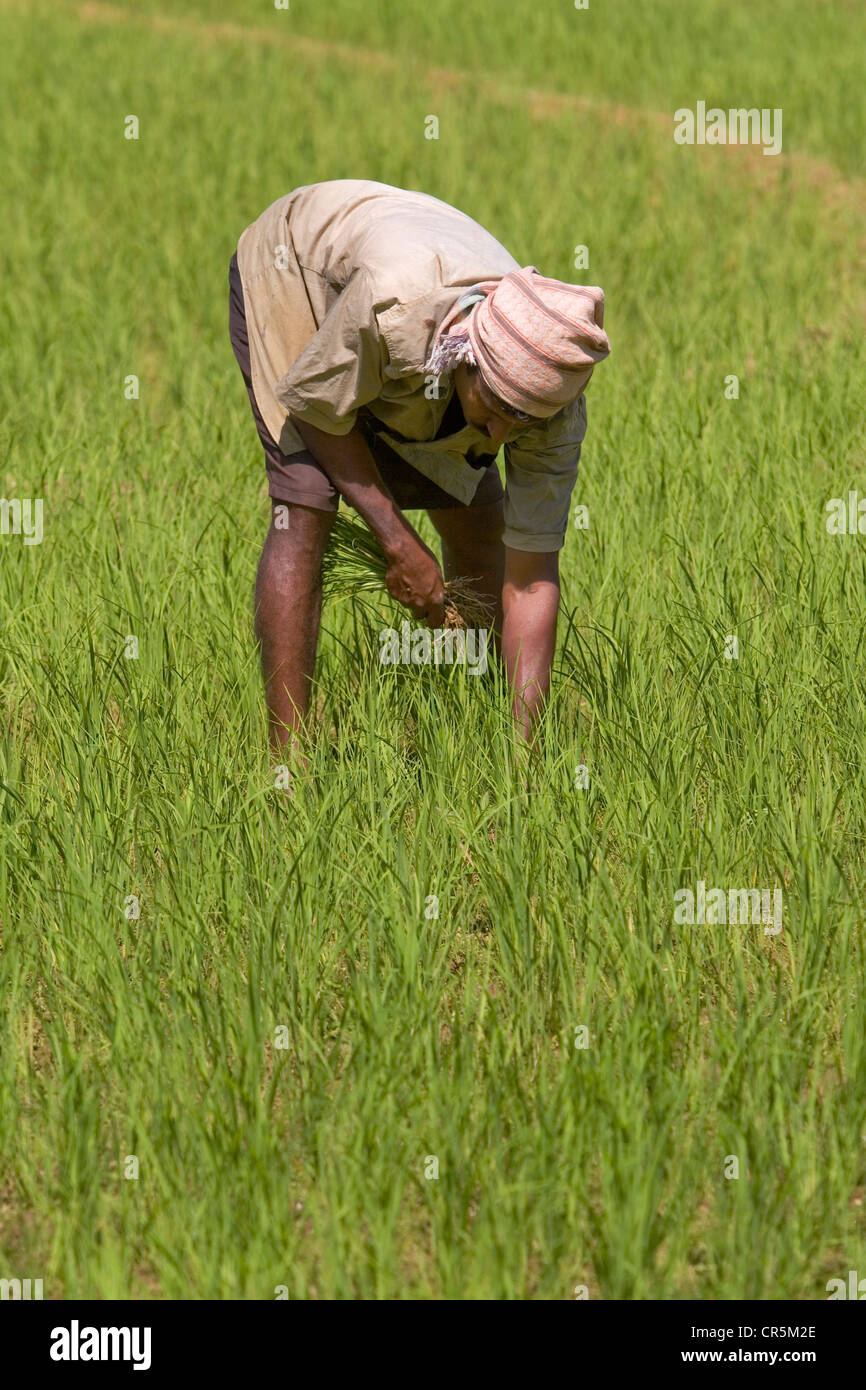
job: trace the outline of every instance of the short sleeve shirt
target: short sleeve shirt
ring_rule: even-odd
[[[306,447],[291,422],[294,417],[334,435],[348,434],[362,412],[396,453],[458,500],[469,502],[478,484],[478,467],[496,456],[497,446],[471,426],[436,438],[454,391],[453,376],[433,377],[423,371],[439,330],[460,297],[480,282],[500,279],[519,265],[496,239],[469,216],[428,195],[362,180],[340,180],[298,188],[272,205],[241,235],[237,255],[244,295],[254,395],[268,429],[286,455]],[[587,418],[583,394],[575,402],[505,445],[505,544],[520,551],[553,551],[562,547]]]

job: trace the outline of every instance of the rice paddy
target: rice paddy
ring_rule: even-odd
[[[5,93],[1,496],[43,502],[40,543],[7,506],[0,538],[0,760],[0,1276],[43,1277],[46,1298],[296,1299],[826,1299],[828,1280],[864,1272],[866,764],[864,472],[866,189],[862,173],[864,9],[843,3],[554,5],[293,0],[288,11],[254,0],[0,4],[0,72]],[[241,230],[274,199],[298,184],[358,175],[431,192],[478,218],[521,261],[559,278],[604,286],[612,354],[595,374],[567,545],[554,688],[533,759],[516,740],[499,671],[380,663],[377,633],[406,617],[382,592],[327,601],[316,682],[316,729],[290,795],[270,756],[252,624],[252,584],[269,517],[262,457],[227,334],[227,266]],[[675,142],[674,111],[697,105],[784,110],[782,150]],[[712,889],[737,903],[781,891],[781,924],[709,906]],[[704,912],[677,913],[686,891]]]

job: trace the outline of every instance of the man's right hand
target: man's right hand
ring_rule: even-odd
[[[435,556],[417,536],[407,532],[395,540],[386,551],[387,562],[386,585],[390,595],[410,610],[416,618],[425,620],[430,628],[440,628],[444,621],[444,589],[442,573]]]
[[[441,627],[444,621],[443,579],[437,560],[405,518],[385,486],[361,429],[356,424],[346,435],[331,435],[293,416],[293,423],[305,444],[342,496],[361,516],[379,540],[387,559],[386,585],[391,596],[410,609],[414,616],[425,619],[432,628]]]

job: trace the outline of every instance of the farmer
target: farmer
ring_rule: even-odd
[[[308,709],[321,610],[321,563],[341,496],[377,535],[388,563],[387,586],[391,595],[433,628],[443,625],[443,572],[403,513],[425,509],[441,539],[445,579],[466,575],[492,604],[518,725],[528,737],[548,692],[559,598],[558,565],[586,422],[584,391],[595,363],[609,354],[601,289],[564,284],[523,267],[475,220],[431,196],[370,181],[340,180],[301,187],[275,202],[243,232],[230,265],[230,334],[265,453],[273,515],[258,569],[255,600],[272,742],[277,749],[300,727]],[[494,459],[504,445],[505,491]]]

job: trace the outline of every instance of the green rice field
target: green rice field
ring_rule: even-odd
[[[46,1299],[826,1300],[828,1280],[866,1269],[866,683],[866,541],[857,524],[866,490],[866,177],[863,170],[865,6],[849,3],[595,0],[583,11],[566,0],[296,1],[207,0],[1,0],[0,81],[4,90],[0,489],[3,499],[42,499],[42,537],[25,535],[10,504],[0,515],[0,1277],[42,1277]],[[308,768],[287,792],[270,754],[252,621],[252,586],[269,516],[263,458],[227,333],[227,266],[241,231],[271,202],[297,185],[356,176],[424,190],[460,207],[545,275],[604,287],[611,356],[595,371],[567,546],[553,690],[534,762],[517,742],[500,673],[381,665],[378,632],[406,617],[386,596],[325,605]],[[783,110],[783,150],[676,143],[674,111],[698,104]],[[685,921],[676,903],[710,889],[781,891],[782,919]],[[847,529],[827,528],[840,498]]]

